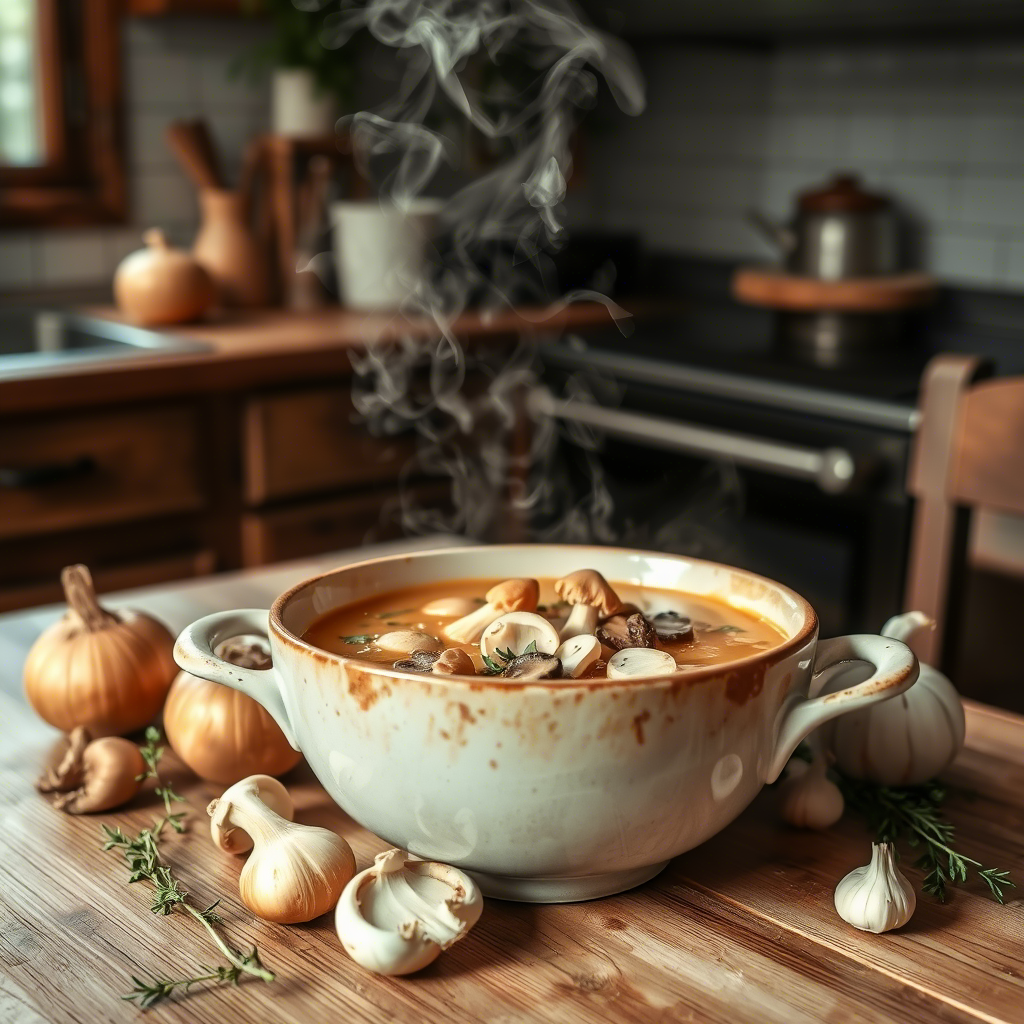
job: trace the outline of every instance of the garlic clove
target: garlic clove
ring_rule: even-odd
[[[429,652],[440,652],[443,648],[443,644],[435,637],[421,631],[409,630],[396,630],[382,634],[373,642],[379,649],[393,653],[408,655],[417,650]]]
[[[594,635],[583,634],[570,637],[563,642],[555,652],[555,656],[561,661],[564,674],[572,678],[580,678],[600,659],[602,652],[602,645]]]
[[[218,799],[209,804],[207,810],[211,818],[211,836],[215,844],[224,851],[235,854],[245,853],[253,847],[253,840],[243,829],[228,822],[235,792],[247,792],[254,787],[259,800],[278,815],[290,821],[294,819],[294,803],[285,786],[275,778],[265,775],[255,775],[242,780],[231,787]]]
[[[377,855],[372,866],[355,876],[347,885],[338,902],[335,918],[337,932],[345,949],[358,964],[375,973],[390,975],[410,974],[428,965],[445,949],[465,936],[482,914],[483,900],[478,888],[469,876],[455,868],[438,862],[410,860],[399,850],[393,849]]]
[[[810,764],[797,760],[793,764],[779,790],[781,816],[789,824],[799,828],[816,829],[827,829],[840,820],[844,811],[844,801],[841,791],[827,776],[827,762],[823,756],[819,756]]]
[[[480,639],[480,653],[493,660],[500,658],[497,651],[512,652],[513,657],[524,654],[531,644],[535,644],[535,650],[542,654],[553,655],[560,643],[559,634],[549,620],[534,612],[516,611],[500,616],[486,628]]]
[[[238,850],[237,835],[239,831],[252,840],[253,850],[239,876],[239,892],[243,902],[258,917],[279,923],[291,924],[309,921],[333,908],[345,886],[355,873],[355,861],[350,847],[342,837],[327,829],[296,824],[268,806],[270,799],[286,799],[291,812],[291,798],[277,780],[267,776],[252,776],[235,784],[208,806],[214,839],[223,849]]]
[[[909,921],[916,907],[916,898],[912,885],[895,867],[892,843],[878,844],[872,843],[872,861],[867,865],[853,870],[841,880],[836,889],[834,899],[836,910],[842,919],[857,929],[878,934],[901,927]]]

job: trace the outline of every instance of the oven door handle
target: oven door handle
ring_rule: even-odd
[[[825,492],[831,494],[848,493],[861,476],[861,468],[850,453],[841,448],[813,449],[616,409],[610,409],[582,402],[557,398],[541,387],[530,392],[528,406],[532,413],[588,426],[607,434],[659,448],[707,458],[727,460],[748,468],[815,483]]]

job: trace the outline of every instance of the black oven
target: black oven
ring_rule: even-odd
[[[904,481],[916,416],[914,397],[918,372],[826,371],[784,364],[773,356],[685,346],[667,325],[654,334],[562,339],[542,346],[543,383],[530,397],[532,415],[557,422],[561,486],[573,491],[568,503],[598,503],[600,515],[590,508],[593,540],[686,553],[734,564],[786,583],[810,600],[821,617],[823,634],[877,630],[889,616],[901,610],[910,516]],[[549,512],[539,507],[532,524],[535,536],[553,535],[565,504]]]

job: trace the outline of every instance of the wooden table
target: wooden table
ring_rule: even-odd
[[[831,898],[843,874],[869,860],[869,835],[852,815],[826,834],[797,832],[780,824],[770,790],[721,835],[673,862],[659,878],[629,893],[585,904],[537,906],[490,901],[473,932],[423,972],[401,980],[369,975],[347,958],[335,936],[330,915],[310,925],[285,927],[254,920],[237,898],[238,861],[213,848],[201,809],[219,790],[169,763],[171,781],[195,806],[190,833],[164,843],[166,858],[199,903],[221,897],[227,937],[239,946],[255,942],[278,977],[273,984],[245,981],[237,988],[204,988],[146,1011],[152,1020],[188,1022],[465,1021],[512,1022],[639,1021],[766,1022],[1024,1022],[1024,921],[1019,900],[1002,908],[974,888],[956,889],[945,906],[919,894],[917,912],[905,929],[879,937],[857,932],[837,918]],[[20,694],[20,662],[52,610],[0,617],[0,1022],[132,1021],[141,1011],[117,998],[131,988],[130,974],[182,974],[218,960],[193,920],[177,913],[163,919],[148,912],[148,883],[128,887],[121,857],[100,849],[100,822],[136,830],[152,822],[158,803],[148,789],[127,809],[82,819],[58,813],[31,785],[56,735],[30,713]],[[964,851],[1024,879],[1024,720],[973,704],[968,710],[968,743],[947,779],[978,794],[948,802]],[[194,617],[224,607],[259,606],[319,566],[303,564],[135,592],[130,599],[178,628]],[[285,779],[297,799],[299,820],[334,827],[352,843],[360,869],[385,845],[335,808],[308,772],[301,768]]]

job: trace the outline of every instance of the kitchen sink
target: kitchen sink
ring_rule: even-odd
[[[65,371],[79,365],[119,361],[139,356],[170,355],[206,351],[208,345],[133,326],[116,323],[69,311],[9,307],[0,311],[0,379],[33,376],[40,372]]]

